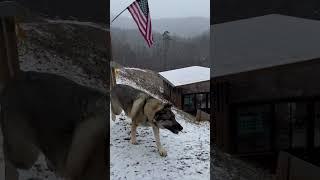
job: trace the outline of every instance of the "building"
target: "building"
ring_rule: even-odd
[[[212,105],[211,114],[213,142],[222,150],[236,156],[247,157],[267,157],[270,167],[275,168],[279,151],[285,151],[320,168],[320,83],[318,83],[320,75],[320,21],[292,17],[273,14],[264,16],[218,24],[212,26],[213,40],[211,46],[211,55],[214,65],[211,77],[211,96]]]
[[[189,67],[172,70],[161,72],[159,74],[163,81],[164,92],[163,93],[166,99],[171,102],[177,107],[191,114],[195,115],[198,109],[209,113],[210,111],[210,68],[196,66]]]

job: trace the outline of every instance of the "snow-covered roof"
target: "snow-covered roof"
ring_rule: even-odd
[[[213,62],[211,77],[217,77],[254,70],[305,61],[320,58],[320,34],[320,21],[273,14],[269,15],[246,19],[230,22],[213,25],[211,27],[212,40],[211,47],[211,58]]]
[[[175,87],[184,85],[196,83],[210,80],[210,68],[203,67],[199,66],[191,66],[189,67],[177,69],[161,72],[159,73],[161,77],[162,77],[169,83],[173,86]]]

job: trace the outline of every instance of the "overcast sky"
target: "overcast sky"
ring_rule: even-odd
[[[151,17],[154,19],[165,18],[190,17],[210,17],[210,0],[148,0],[151,13]],[[133,2],[135,1],[133,0],[111,0],[110,3],[110,7],[111,13],[112,15],[116,15],[119,13]],[[127,11],[120,16],[124,16],[131,17],[130,13]]]

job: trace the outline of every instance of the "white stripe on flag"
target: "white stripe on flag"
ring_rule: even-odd
[[[139,16],[137,16],[135,11],[134,9],[129,7],[129,9],[128,7],[129,11],[133,17],[133,18],[138,26],[138,27],[140,30],[142,34],[143,34],[147,33],[145,31],[145,27],[144,25],[139,18]]]
[[[136,3],[134,3],[136,7],[139,11],[140,14],[144,21],[145,22],[147,22],[147,20],[144,14],[139,5],[137,1],[134,2]]]
[[[150,13],[148,10],[148,14],[146,17],[145,15],[140,7],[138,2],[136,1],[135,0],[128,8],[128,9],[137,25],[139,30],[146,41],[149,47],[154,43],[153,38],[152,32],[152,28],[151,21]]]
[[[133,4],[132,9],[134,13],[134,17],[135,16],[142,27],[143,27],[143,28],[145,32],[146,27],[146,23],[142,18],[141,13],[140,15],[139,11],[136,6],[134,6]]]
[[[140,20],[143,25],[144,29],[148,28],[147,27],[147,23],[144,19],[143,16],[144,18],[144,14],[141,14],[139,9],[141,9],[139,7],[135,6],[133,6],[133,7],[135,11],[137,16],[138,16]]]

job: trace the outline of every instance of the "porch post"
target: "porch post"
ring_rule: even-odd
[[[23,16],[26,10],[17,3],[13,1],[5,1],[0,3],[0,94],[8,82],[16,77],[17,73],[20,71],[19,64],[16,33],[15,24],[16,26],[15,18],[18,16]],[[9,173],[8,168],[5,163],[6,159],[4,155],[4,150],[3,145],[4,145],[2,128],[0,128],[0,179],[15,179],[16,174]]]
[[[3,89],[8,82],[16,77],[16,76],[19,71],[19,63],[18,56],[17,43],[15,31],[15,22],[14,17],[0,17],[0,89],[0,93],[2,93]],[[4,145],[2,128],[0,128],[0,136],[1,134],[0,141],[0,154],[1,158],[0,165],[0,179],[10,179],[12,174],[14,177],[15,175],[7,172],[7,167],[5,164],[5,157],[3,145]],[[9,176],[6,175],[8,174]]]

